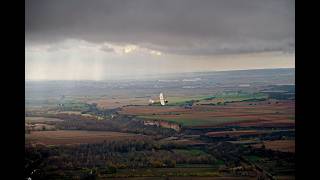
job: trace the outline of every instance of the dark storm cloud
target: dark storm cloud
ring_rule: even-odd
[[[134,44],[169,53],[197,55],[208,55],[216,53],[233,53],[267,51],[294,51],[295,41],[294,0],[169,0],[26,0],[26,19],[25,27],[27,44],[52,43],[69,38],[80,39],[96,43],[108,42],[115,43]]]

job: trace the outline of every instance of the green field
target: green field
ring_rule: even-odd
[[[138,118],[153,120],[162,120],[170,122],[177,123],[181,125],[186,127],[199,126],[214,126],[226,123],[238,122],[241,121],[246,120],[246,119],[231,117],[233,118],[227,117],[222,117],[204,118],[196,118],[198,119],[190,118],[177,117],[173,118],[165,118],[157,116],[149,115],[151,116],[138,116]]]
[[[210,155],[200,150],[194,149],[190,150],[184,149],[174,149],[173,151],[178,154],[181,154],[191,156],[195,156],[206,155]]]
[[[178,105],[182,105],[186,103],[187,101],[196,100],[201,100],[206,98],[209,96],[193,96],[191,97],[172,97],[168,98],[168,102],[167,105],[173,105],[171,106]]]
[[[54,122],[59,122],[64,120],[56,118],[38,117],[25,117],[25,122],[28,123],[39,123]]]
[[[222,93],[218,93],[214,95],[209,95],[204,96],[204,95],[189,97],[172,97],[168,98],[169,103],[168,101],[167,105],[173,106],[175,105],[180,106],[178,105],[183,105],[187,103],[192,101],[197,102],[204,102],[209,100],[218,99],[222,100],[221,102],[227,103],[228,102],[246,101],[249,100],[259,100],[268,98],[268,95],[267,95],[263,93],[256,93],[236,92],[224,92]]]
[[[252,156],[246,156],[246,157],[249,161],[254,163],[262,160],[262,158],[258,156],[254,155],[250,155]]]
[[[117,172],[113,174],[110,174],[102,175],[102,177],[147,177],[176,176],[207,176],[216,177],[220,176],[220,175],[217,168],[209,167],[196,167],[188,168],[179,167],[175,168],[157,168],[137,169],[121,169],[117,170]]]

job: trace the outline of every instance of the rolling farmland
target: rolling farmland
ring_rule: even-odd
[[[27,89],[25,121],[25,137],[27,160],[28,167],[26,171],[30,174],[34,169],[38,169],[48,177],[56,177],[70,179],[75,177],[82,178],[92,175],[104,179],[142,179],[162,179],[168,177],[175,179],[256,179],[260,177],[267,178],[272,176],[277,178],[294,179],[295,135],[295,108],[294,85],[287,85],[292,83],[292,76],[287,77],[287,72],[278,76],[276,72],[267,73],[268,76],[262,75],[258,71],[249,76],[243,75],[234,82],[235,75],[228,79],[228,73],[211,75],[205,73],[196,81],[183,81],[191,78],[175,79],[174,83],[170,81],[158,80],[127,82],[33,82]],[[161,91],[168,101],[168,105],[162,106],[158,103],[149,105],[149,99],[157,100]],[[41,96],[29,89],[42,86]],[[273,73],[277,76],[273,79]]]

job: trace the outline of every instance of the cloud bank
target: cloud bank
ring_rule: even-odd
[[[295,46],[295,9],[294,0],[204,0],[198,1],[190,0],[93,0],[26,0],[25,32],[27,46],[43,44],[50,44],[69,39],[76,39],[98,44],[109,43],[117,45],[133,44],[137,46],[164,53],[186,55],[197,55],[230,54],[273,51],[294,52]],[[104,51],[114,51],[109,47],[104,47]]]

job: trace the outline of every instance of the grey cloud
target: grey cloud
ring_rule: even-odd
[[[116,51],[112,48],[107,46],[103,46],[99,49],[106,52],[113,52]]]
[[[294,51],[295,45],[295,9],[294,0],[203,0],[199,1],[193,0],[92,0],[26,0],[26,17],[25,22],[26,40],[30,45],[41,43],[52,43],[69,38],[80,39],[95,43],[101,43],[106,42],[135,44],[168,53],[196,55],[207,55],[221,53],[236,53],[278,50],[283,51]]]

